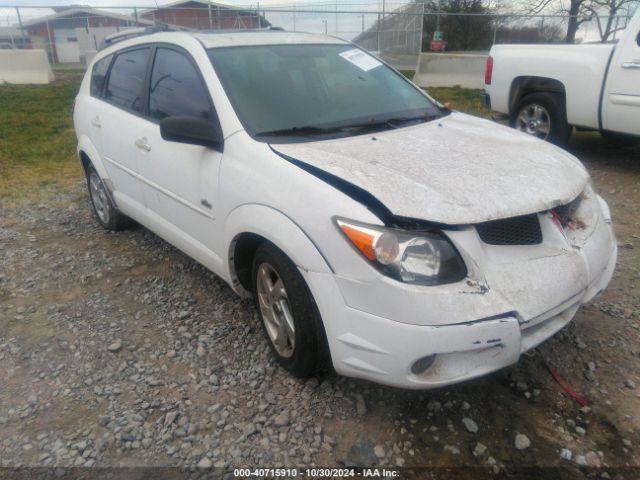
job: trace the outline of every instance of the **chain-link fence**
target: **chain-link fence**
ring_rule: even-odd
[[[383,1],[369,4],[353,0],[349,3],[327,2],[321,0],[261,7],[259,3],[252,6],[242,7],[205,0],[184,0],[143,6],[138,4],[116,7],[65,6],[44,8],[16,6],[0,8],[0,49],[13,48],[45,49],[53,64],[75,66],[86,64],[103,44],[106,36],[129,29],[164,24],[176,29],[207,31],[258,29],[278,27],[288,31],[319,33],[333,35],[352,41],[368,50],[377,52],[399,68],[414,68],[417,55],[424,51],[487,51],[494,43],[550,43],[563,41],[567,30],[568,17],[560,15],[461,14],[429,11],[422,1]],[[576,39],[583,42],[600,41],[602,25],[610,25],[609,41],[615,40],[633,12],[608,21],[606,17],[582,22]]]

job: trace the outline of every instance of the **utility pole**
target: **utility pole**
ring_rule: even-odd
[[[326,36],[327,33],[327,20],[325,19],[323,19],[322,22],[324,26],[324,32]]]
[[[293,18],[293,30],[295,33],[296,29],[296,5],[294,2],[293,6],[293,10],[292,14]]]
[[[361,17],[362,24],[361,27],[361,33],[364,33],[364,14],[362,14]]]
[[[212,9],[211,0],[209,0],[208,3],[208,13],[209,25],[209,29],[213,30],[212,11]]]
[[[335,5],[335,31],[336,37],[338,34],[338,0],[336,0]]]

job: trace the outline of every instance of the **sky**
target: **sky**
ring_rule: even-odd
[[[255,8],[259,6],[269,21],[274,25],[290,30],[332,34],[351,40],[364,29],[370,28],[379,17],[375,12],[382,10],[383,1],[387,12],[406,4],[411,0],[256,0],[253,2],[245,0],[220,0],[221,3],[247,8]],[[147,8],[156,6],[155,0],[0,0],[0,26],[13,26],[17,24],[17,15],[14,6],[19,6],[22,19],[27,20],[54,13],[48,8],[33,8],[38,7],[78,4],[96,7],[105,7],[123,14],[130,14],[132,10],[121,9],[116,7],[136,7]],[[588,40],[596,40],[598,35],[594,25],[580,31],[578,35]],[[291,12],[277,12],[276,9],[287,10],[298,10],[295,14]],[[505,6],[514,0],[499,0]],[[157,0],[158,5],[166,4],[169,0]],[[339,15],[334,14],[337,7],[340,11]]]
[[[372,26],[377,21],[377,14],[360,12],[376,12],[382,9],[382,0],[339,0],[339,4],[334,0],[257,0],[253,2],[243,1],[221,0],[219,2],[243,8],[256,8],[258,5],[272,25],[280,26],[288,30],[335,34],[350,40],[363,30]],[[20,14],[23,21],[44,16],[54,12],[48,8],[36,8],[34,7],[54,6],[78,4],[96,7],[106,7],[113,11],[124,14],[130,14],[132,10],[117,7],[134,7],[149,8],[157,6],[155,0],[0,0],[0,26],[15,26],[18,21],[15,6],[20,7]],[[411,0],[384,0],[386,11],[392,10],[409,2]],[[272,11],[276,9],[281,10],[303,10],[297,13]],[[166,0],[157,0],[159,5],[170,3]],[[336,4],[341,14],[335,14]]]

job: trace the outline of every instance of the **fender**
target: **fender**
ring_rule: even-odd
[[[224,277],[230,279],[230,284],[235,291],[242,295],[246,294],[237,277],[234,265],[234,253],[236,240],[242,233],[252,233],[265,238],[280,248],[301,270],[322,273],[333,273],[330,265],[313,242],[306,234],[294,221],[278,210],[261,204],[244,204],[231,211],[225,221],[223,241],[223,249],[226,247],[228,253]]]
[[[94,167],[102,179],[107,181],[107,185],[111,185],[110,178],[99,154],[96,148],[88,136],[84,134],[79,136],[77,150],[78,157],[80,157],[80,152],[84,152],[90,159]]]

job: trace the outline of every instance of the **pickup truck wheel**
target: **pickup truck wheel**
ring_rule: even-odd
[[[302,276],[295,265],[281,250],[269,243],[263,243],[257,250],[254,256],[252,274],[255,302],[268,343],[279,364],[298,377],[306,377],[318,371],[324,366],[326,355],[326,342],[320,316],[316,305]]]
[[[567,143],[571,134],[572,128],[567,122],[565,109],[561,97],[558,95],[550,93],[534,93],[525,96],[518,103],[511,118],[511,126],[521,131],[558,145],[563,145]]]
[[[132,224],[131,219],[120,212],[113,203],[104,183],[95,169],[92,165],[88,165],[86,169],[86,176],[92,209],[98,221],[103,228],[110,230],[124,230]]]

